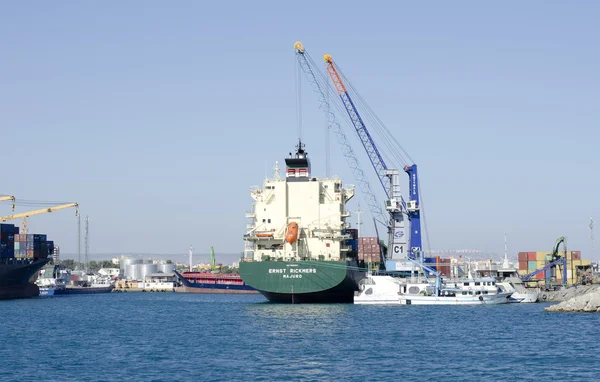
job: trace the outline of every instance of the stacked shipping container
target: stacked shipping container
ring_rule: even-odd
[[[358,256],[359,260],[363,260],[366,262],[380,262],[380,252],[381,248],[377,237],[362,237],[358,239]]]
[[[14,258],[14,235],[19,232],[19,228],[9,224],[0,224],[0,258]]]
[[[44,234],[19,234],[19,228],[11,224],[0,224],[0,258],[15,258],[19,259],[26,258],[36,259],[39,258],[46,258],[54,252],[54,245],[53,241],[47,241],[47,236]]]
[[[552,257],[550,252],[519,252],[518,257],[520,275],[526,275],[534,271],[543,267],[552,261]],[[566,284],[574,284],[578,282],[577,271],[578,267],[585,267],[590,266],[590,260],[581,260],[581,251],[563,251],[558,253],[562,257],[566,257],[567,263],[567,277]],[[538,273],[533,280],[546,280],[555,279],[557,283],[563,283],[563,276],[562,269],[552,268],[551,269]]]

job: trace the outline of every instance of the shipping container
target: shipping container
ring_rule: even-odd
[[[541,273],[536,274],[535,278],[539,280],[542,279],[544,279],[545,275],[544,272],[539,272]]]
[[[519,261],[519,269],[522,270],[527,270],[528,268],[528,262],[526,261]]]
[[[535,261],[536,259],[536,252],[527,252],[528,256],[528,261]]]
[[[545,277],[546,279],[550,279],[552,277],[551,273],[551,269],[549,269],[545,271]]]
[[[527,252],[519,252],[518,255],[518,260],[519,262],[528,261],[528,257]]]
[[[528,261],[528,270],[533,270],[537,269],[537,263],[534,259],[534,261]]]
[[[12,224],[8,224],[0,223],[0,233],[13,233],[14,231],[14,225]]]

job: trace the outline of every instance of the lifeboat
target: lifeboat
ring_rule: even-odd
[[[287,232],[285,240],[291,245],[298,239],[298,224],[295,222],[291,222],[288,226]]]

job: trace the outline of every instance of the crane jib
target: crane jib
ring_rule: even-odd
[[[377,174],[386,195],[389,199],[389,191],[390,185],[389,181],[384,171],[388,169],[371,136],[366,128],[364,123],[358,112],[337,71],[333,65],[331,58],[328,58],[326,66],[329,74],[338,92],[348,114],[353,124],[361,142],[371,162],[373,167]]]

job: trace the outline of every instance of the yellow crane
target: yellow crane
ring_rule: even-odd
[[[78,214],[78,203],[68,203],[66,204],[60,205],[21,213],[0,217],[0,222],[5,222],[9,220],[13,220],[23,218],[22,231],[21,233],[26,234],[27,232],[27,218],[31,216],[52,212],[68,208],[72,208],[72,207],[76,208],[76,217]]]
[[[0,196],[0,201],[4,201],[11,200],[12,202],[12,211],[14,211],[15,205],[15,198],[14,196],[10,196],[6,195],[7,196]]]

